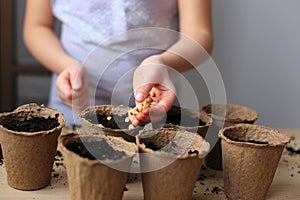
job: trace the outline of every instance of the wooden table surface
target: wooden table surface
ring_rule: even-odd
[[[5,165],[0,165],[0,200],[53,200],[51,199],[60,200],[69,200],[68,186],[65,169],[63,165],[57,166],[55,164],[52,176],[51,184],[45,188],[35,191],[20,191],[7,186],[6,177]],[[283,153],[272,184],[267,195],[267,200],[300,200],[300,154],[292,154],[285,149]],[[197,181],[192,198],[194,200],[218,200],[227,199],[224,193],[223,188],[222,172],[204,168],[201,171],[201,178]],[[124,191],[123,200],[139,200],[143,199],[142,185],[140,181],[135,181],[127,184],[128,191]],[[281,130],[285,133],[300,140],[300,130]]]

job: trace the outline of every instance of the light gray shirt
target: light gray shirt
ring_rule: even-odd
[[[135,68],[148,56],[160,53],[165,50],[177,40],[178,20],[178,15],[177,0],[90,0],[86,1],[74,0],[52,0],[52,7],[53,13],[57,19],[61,21],[61,43],[66,52],[83,64],[88,73],[90,93],[90,105],[111,104],[119,104],[128,105],[129,99],[132,93],[132,76]],[[58,109],[64,113],[68,124],[78,123],[76,118],[77,114],[74,113],[61,102],[56,93],[55,82],[57,75],[54,74],[53,77],[49,102],[49,106]]]

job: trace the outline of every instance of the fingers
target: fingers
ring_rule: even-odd
[[[71,84],[69,79],[70,75],[68,71],[64,71],[60,73],[56,81],[56,85],[58,96],[63,100],[71,100],[72,98],[72,89]]]
[[[162,121],[162,119],[166,116],[166,112],[170,109],[174,102],[176,98],[176,96],[174,92],[170,90],[163,87],[162,87],[160,91],[157,87],[156,89],[152,89],[151,92],[155,92],[157,96],[156,97],[157,101],[156,102],[157,104],[153,106],[147,107],[142,107],[142,110],[132,115],[131,120],[132,124],[135,126],[148,123],[151,122],[157,122]],[[157,90],[159,91],[154,91]]]
[[[137,102],[141,102],[145,100],[145,99],[148,95],[152,88],[153,88],[154,84],[146,84],[142,86],[137,89],[136,90],[134,94],[135,94],[135,99]]]
[[[146,124],[150,122],[152,122],[152,123],[161,121],[166,115],[166,110],[161,106],[156,106],[154,107],[145,109],[143,112],[139,113],[136,115],[132,115],[130,119],[131,119],[131,123],[135,126],[141,125],[142,124]]]
[[[158,103],[158,106],[162,107],[165,111],[168,111],[172,106],[176,99],[176,94],[171,91],[167,91],[169,92],[164,93],[162,97]]]
[[[132,125],[137,126],[142,124],[146,124],[150,122],[151,122],[150,116],[148,115],[142,114],[144,113],[140,113],[136,115],[132,115],[130,118]]]
[[[71,108],[73,110],[77,112],[79,112],[86,108],[89,104],[89,91],[87,79],[86,70],[82,67],[74,66],[76,67],[70,67],[66,69],[62,72],[59,75],[56,82],[57,92],[58,95],[64,104]]]
[[[83,83],[86,78],[86,72],[85,68],[84,68],[80,66],[79,67],[77,66],[75,70],[70,71],[70,83],[73,90],[79,90],[83,87]]]

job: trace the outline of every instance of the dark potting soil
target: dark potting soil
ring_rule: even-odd
[[[246,140],[248,141],[238,139],[234,139],[233,141],[240,142],[246,142],[256,144],[268,144],[268,142],[265,142],[253,140]]]
[[[176,106],[174,106],[167,112],[167,116],[166,123],[170,123],[176,125],[180,125],[186,127],[203,126],[205,125],[205,122],[202,121],[198,118],[196,118],[187,114],[188,113],[183,113],[181,112],[181,108]]]
[[[55,156],[54,159],[54,163],[56,167],[63,166],[63,160],[64,160],[62,155],[60,151],[57,151]]]
[[[300,149],[298,150],[297,150],[292,147],[290,147],[286,146],[286,148],[289,152],[297,154],[300,154]]]
[[[154,151],[161,151],[174,154],[175,155],[180,155],[184,152],[183,151],[175,142],[171,141],[169,141],[171,142],[162,148],[158,148],[158,147],[155,143],[151,142],[147,143],[146,146],[148,148],[153,150]],[[189,151],[188,154],[196,153],[196,151]]]
[[[115,160],[120,159],[126,156],[125,152],[116,150],[109,145],[106,140],[103,140],[99,141],[94,141],[82,143],[81,141],[71,143],[67,145],[66,144],[66,148],[84,158],[87,158],[91,160],[106,160],[104,159]]]
[[[219,194],[222,190],[223,191],[222,189],[216,186],[212,188],[214,189],[211,190],[211,193]]]
[[[132,122],[125,122],[125,120],[127,116],[127,114],[121,115],[106,115],[102,113],[98,113],[97,115],[93,114],[90,114],[86,116],[86,119],[90,122],[94,124],[102,124],[104,127],[114,129],[128,129],[128,128],[131,123]]]
[[[58,121],[58,115],[56,115],[56,116],[52,118],[53,117],[44,118],[46,117],[33,117],[29,119],[23,121],[15,119],[12,119],[2,124],[4,127],[10,130],[24,132],[32,132],[45,131],[50,130],[60,125],[60,124]]]
[[[150,142],[146,144],[146,147],[153,150],[154,151],[156,151],[160,149],[152,142]]]
[[[285,149],[289,151],[287,152],[289,152],[296,155],[296,154],[300,154],[300,146],[299,142],[295,140],[295,137],[291,137],[291,139],[290,143],[287,144],[285,148],[287,148]]]

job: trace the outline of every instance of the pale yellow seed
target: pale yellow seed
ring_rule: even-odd
[[[113,118],[110,116],[108,116],[107,119],[109,121]]]
[[[128,118],[127,116],[125,119],[125,122],[129,122],[130,120],[129,116]]]
[[[143,107],[143,105],[142,104],[138,104],[137,107],[137,111],[140,112],[142,111]]]
[[[134,129],[134,127],[131,123],[128,127],[129,130]]]
[[[144,100],[147,102],[152,102],[152,98],[150,97],[149,99],[149,97]]]
[[[141,113],[144,108],[149,108],[153,105],[155,105],[151,103],[153,102],[152,96],[153,96],[156,94],[152,91],[150,91],[148,96],[147,97],[142,103],[138,103],[136,106],[136,107],[133,108],[128,111],[128,115],[130,116],[133,115],[137,115],[140,111]]]
[[[129,115],[133,115],[134,110],[135,112],[134,108],[133,108],[129,110]]]
[[[145,101],[141,103],[143,104],[144,107],[147,103],[146,101]]]
[[[154,91],[151,90],[149,94],[150,94],[151,97],[154,97],[155,94]]]
[[[137,110],[132,110],[131,113],[131,115],[135,115],[139,113],[138,112]]]

